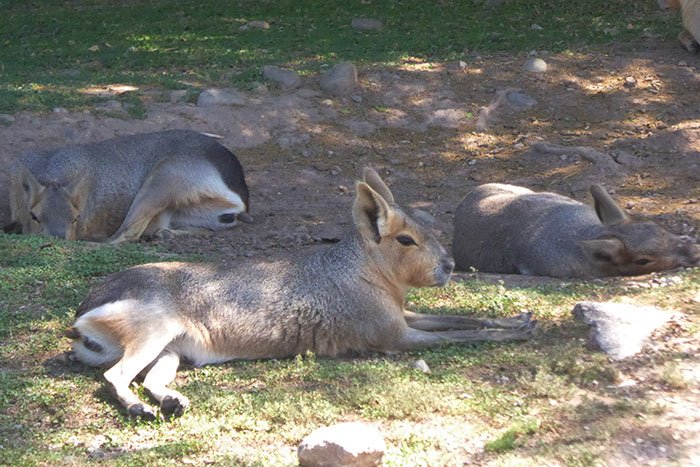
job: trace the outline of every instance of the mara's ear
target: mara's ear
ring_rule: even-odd
[[[393,195],[388,187],[384,182],[379,175],[373,168],[365,167],[363,173],[364,182],[368,185],[382,197],[387,203],[391,204],[395,204]]]
[[[16,178],[13,180],[14,190],[18,191],[14,195],[20,195],[29,208],[30,207],[37,203],[39,197],[45,188],[24,164],[20,163],[16,166],[15,175]]]
[[[585,254],[593,261],[597,263],[602,263],[610,265],[618,265],[622,263],[625,246],[623,242],[617,238],[612,237],[610,238],[606,238],[590,240],[585,240],[580,242],[582,248]]]
[[[598,217],[604,225],[616,225],[629,219],[627,215],[624,211],[613,199],[602,186],[595,184],[590,187],[591,194],[593,197],[595,210]]]
[[[68,185],[63,188],[63,190],[68,199],[76,210],[81,211],[83,210],[89,194],[89,184],[91,180],[86,176],[84,176],[82,169],[71,181]]]
[[[353,208],[353,218],[356,226],[363,237],[368,238],[378,243],[383,235],[386,231],[391,208],[382,196],[374,190],[367,183],[361,182],[356,183],[356,197]]]

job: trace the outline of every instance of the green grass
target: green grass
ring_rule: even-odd
[[[654,2],[607,1],[573,2],[562,0],[514,0],[497,9],[488,9],[478,0],[431,2],[417,0],[361,2],[298,0],[244,0],[235,2],[165,1],[106,2],[94,0],[57,2],[48,0],[25,2],[0,0],[3,16],[0,31],[0,113],[21,110],[48,110],[57,106],[75,108],[93,104],[101,98],[86,92],[87,87],[126,83],[138,87],[130,99],[137,101],[145,88],[196,90],[211,84],[242,86],[260,78],[260,67],[270,63],[292,68],[303,74],[314,74],[340,60],[351,60],[364,67],[396,64],[410,57],[422,60],[439,61],[466,59],[469,52],[522,52],[534,49],[580,51],[608,42],[635,45],[649,35],[671,38],[679,27],[678,15],[660,12]],[[365,16],[381,19],[385,27],[379,32],[356,32],[349,26],[352,18]],[[263,19],[271,23],[271,29],[240,31],[238,27],[253,19]],[[140,116],[138,105],[131,116]],[[534,23],[543,29],[531,28]]]
[[[355,359],[322,359],[310,354],[284,360],[231,362],[223,365],[181,369],[174,386],[192,399],[192,409],[179,420],[149,424],[127,418],[103,383],[100,372],[65,359],[68,343],[61,333],[71,324],[74,311],[91,285],[109,273],[139,263],[163,259],[163,252],[142,245],[98,246],[27,236],[0,235],[0,449],[3,463],[14,465],[79,464],[107,461],[115,465],[170,465],[181,462],[253,465],[293,465],[296,444],[315,427],[341,421],[366,420],[380,425],[388,441],[387,465],[454,463],[460,458],[447,456],[440,448],[447,433],[483,439],[483,454],[508,465],[510,458],[522,457],[587,466],[600,457],[602,447],[630,424],[659,414],[659,407],[647,402],[643,391],[635,397],[620,398],[611,387],[619,381],[619,369],[602,355],[585,349],[586,329],[571,320],[570,309],[576,301],[584,299],[616,299],[629,295],[622,281],[513,287],[474,280],[443,288],[412,291],[408,306],[418,311],[507,316],[529,308],[540,322],[541,335],[526,343],[489,343],[448,347],[387,357],[377,355]],[[634,300],[684,308],[700,284],[700,270],[680,272],[681,282],[667,288],[636,290]],[[675,391],[687,387],[677,369],[683,355],[658,356],[655,381]],[[423,358],[432,370],[428,375],[413,368],[413,361]],[[437,431],[425,427],[436,422],[441,428]],[[399,427],[411,425],[409,433]]]

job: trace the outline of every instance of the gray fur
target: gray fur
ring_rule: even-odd
[[[478,187],[465,198],[456,211],[454,221],[453,255],[459,270],[475,269],[484,272],[537,275],[558,277],[581,278],[617,275],[634,275],[684,266],[694,266],[700,263],[700,248],[669,232],[653,222],[631,220],[603,188],[597,185],[591,187],[595,208],[554,193],[536,193],[526,188],[501,184],[486,184]]]
[[[282,358],[311,351],[321,356],[353,355],[369,352],[398,352],[449,343],[528,338],[534,324],[527,315],[501,320],[485,320],[460,316],[415,314],[403,309],[409,287],[442,286],[448,282],[454,262],[427,227],[408,216],[396,205],[387,203],[381,193],[392,199],[389,190],[374,171],[366,170],[365,182],[359,182],[353,212],[355,227],[337,243],[311,255],[291,260],[257,261],[234,265],[163,263],[143,265],[112,275],[92,290],[80,306],[70,336],[75,339],[73,347],[76,356],[88,364],[113,366],[104,374],[131,415],[154,417],[156,413],[129,390],[131,379],[150,364],[144,384],[168,415],[180,415],[189,402],[184,396],[166,387],[173,379],[179,362],[184,359],[198,365],[237,359]]]
[[[11,199],[12,221],[20,225],[23,233],[42,233],[63,238],[102,241],[110,238],[114,241],[137,240],[143,234],[153,234],[159,229],[168,229],[171,216],[177,223],[176,227],[186,230],[204,226],[201,220],[191,223],[193,208],[200,219],[207,216],[202,213],[212,212],[211,217],[223,210],[235,215],[248,211],[248,191],[241,166],[236,157],[212,138],[193,131],[173,130],[119,137],[100,142],[45,151],[32,151],[21,157],[11,170]],[[228,228],[230,225],[208,225],[209,228]],[[239,197],[242,205],[230,201]],[[215,192],[207,186],[219,186]]]

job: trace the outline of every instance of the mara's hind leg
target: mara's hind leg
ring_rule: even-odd
[[[167,345],[176,336],[163,331],[163,333],[151,333],[133,336],[124,350],[122,358],[112,367],[104,373],[104,377],[112,386],[120,402],[127,410],[130,415],[152,420],[156,418],[156,411],[150,406],[141,401],[128,387],[135,377],[158,357]],[[157,367],[157,362],[153,367]]]
[[[388,351],[405,351],[429,348],[454,343],[467,343],[485,341],[499,341],[526,340],[531,338],[534,330],[534,321],[530,325],[517,329],[501,329],[495,328],[489,329],[467,330],[457,330],[437,332],[423,331],[421,330],[408,328],[399,341],[394,344],[396,348],[384,349]]]
[[[240,196],[228,188],[215,168],[205,164],[190,164],[165,161],[155,167],[138,192],[121,226],[112,236],[109,241],[115,243],[127,241],[137,241],[147,229],[152,231],[168,229],[174,224],[176,228],[210,228],[205,225],[183,222],[189,212],[196,213],[196,217],[213,210],[234,217],[233,221],[227,217],[216,225],[232,226],[237,218],[245,212],[246,207]]]
[[[527,312],[509,318],[493,319],[466,317],[468,316],[422,314],[404,310],[404,317],[408,326],[414,329],[425,331],[469,330],[486,329],[519,329],[528,327],[532,324],[531,313]]]
[[[175,378],[180,361],[179,355],[171,351],[166,350],[159,355],[153,365],[148,371],[143,382],[144,387],[154,399],[159,402],[161,414],[166,418],[175,417],[180,417],[189,405],[189,399],[177,391],[167,387]]]

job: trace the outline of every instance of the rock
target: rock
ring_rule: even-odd
[[[277,66],[267,65],[262,68],[264,78],[278,85],[284,89],[294,89],[300,86],[301,80],[299,76],[295,71],[283,69]]]
[[[245,96],[235,91],[224,89],[219,89],[214,88],[203,91],[199,96],[197,102],[197,107],[208,107],[216,105],[236,105],[240,106],[245,105],[246,101]]]
[[[253,20],[240,27],[239,30],[240,30],[244,31],[250,29],[259,29],[266,30],[270,29],[270,24],[266,21],[257,20]]]
[[[382,28],[382,21],[372,18],[354,18],[351,22],[351,27],[356,30],[360,30],[364,31],[371,30],[378,30]]]
[[[297,90],[296,94],[300,97],[305,98],[310,98],[317,97],[321,95],[318,91],[312,89],[306,88],[302,88],[298,90]]]
[[[124,108],[120,102],[112,99],[102,103],[102,104],[95,106],[96,110],[108,112],[124,112]]]
[[[511,91],[506,94],[506,98],[508,103],[516,107],[516,108],[525,110],[533,107],[538,103],[535,99],[519,91]]]
[[[0,114],[0,123],[6,124],[9,125],[15,122],[16,121],[15,117],[9,114]]]
[[[459,61],[458,64],[458,68],[461,70],[465,70],[468,66],[467,62],[463,61]]]
[[[188,92],[187,90],[174,90],[169,93],[169,99],[171,103],[179,102],[184,100],[187,96]]]
[[[432,373],[429,367],[426,362],[422,359],[419,359],[413,363],[413,368],[414,368],[426,374]]]
[[[577,319],[591,326],[590,343],[607,354],[613,360],[622,360],[630,357],[638,353],[648,341],[651,334],[672,319],[678,319],[680,314],[667,311],[651,306],[640,306],[628,304],[605,302],[581,302],[576,304],[572,312]]]
[[[351,62],[342,62],[337,64],[331,69],[321,76],[319,83],[322,90],[330,94],[337,96],[346,96],[353,93],[357,84],[357,69]]]
[[[541,58],[534,57],[527,60],[523,66],[523,69],[526,71],[538,73],[542,73],[547,71],[547,63]]]
[[[624,86],[627,87],[635,87],[637,83],[635,78],[631,76],[629,76],[624,79]]]
[[[298,448],[298,456],[300,465],[305,467],[326,466],[354,466],[359,467],[380,465],[386,446],[382,435],[376,428],[369,424],[357,422],[348,422],[320,428],[305,437]]]
[[[66,108],[62,107],[55,107],[52,109],[53,113],[60,114],[67,114],[68,112],[68,110]]]
[[[459,109],[440,109],[432,112],[427,121],[427,125],[431,127],[452,128],[458,128],[462,120],[466,117],[465,112]]]
[[[356,94],[351,96],[351,100],[356,103],[361,103],[363,102],[363,98],[359,95]]]

